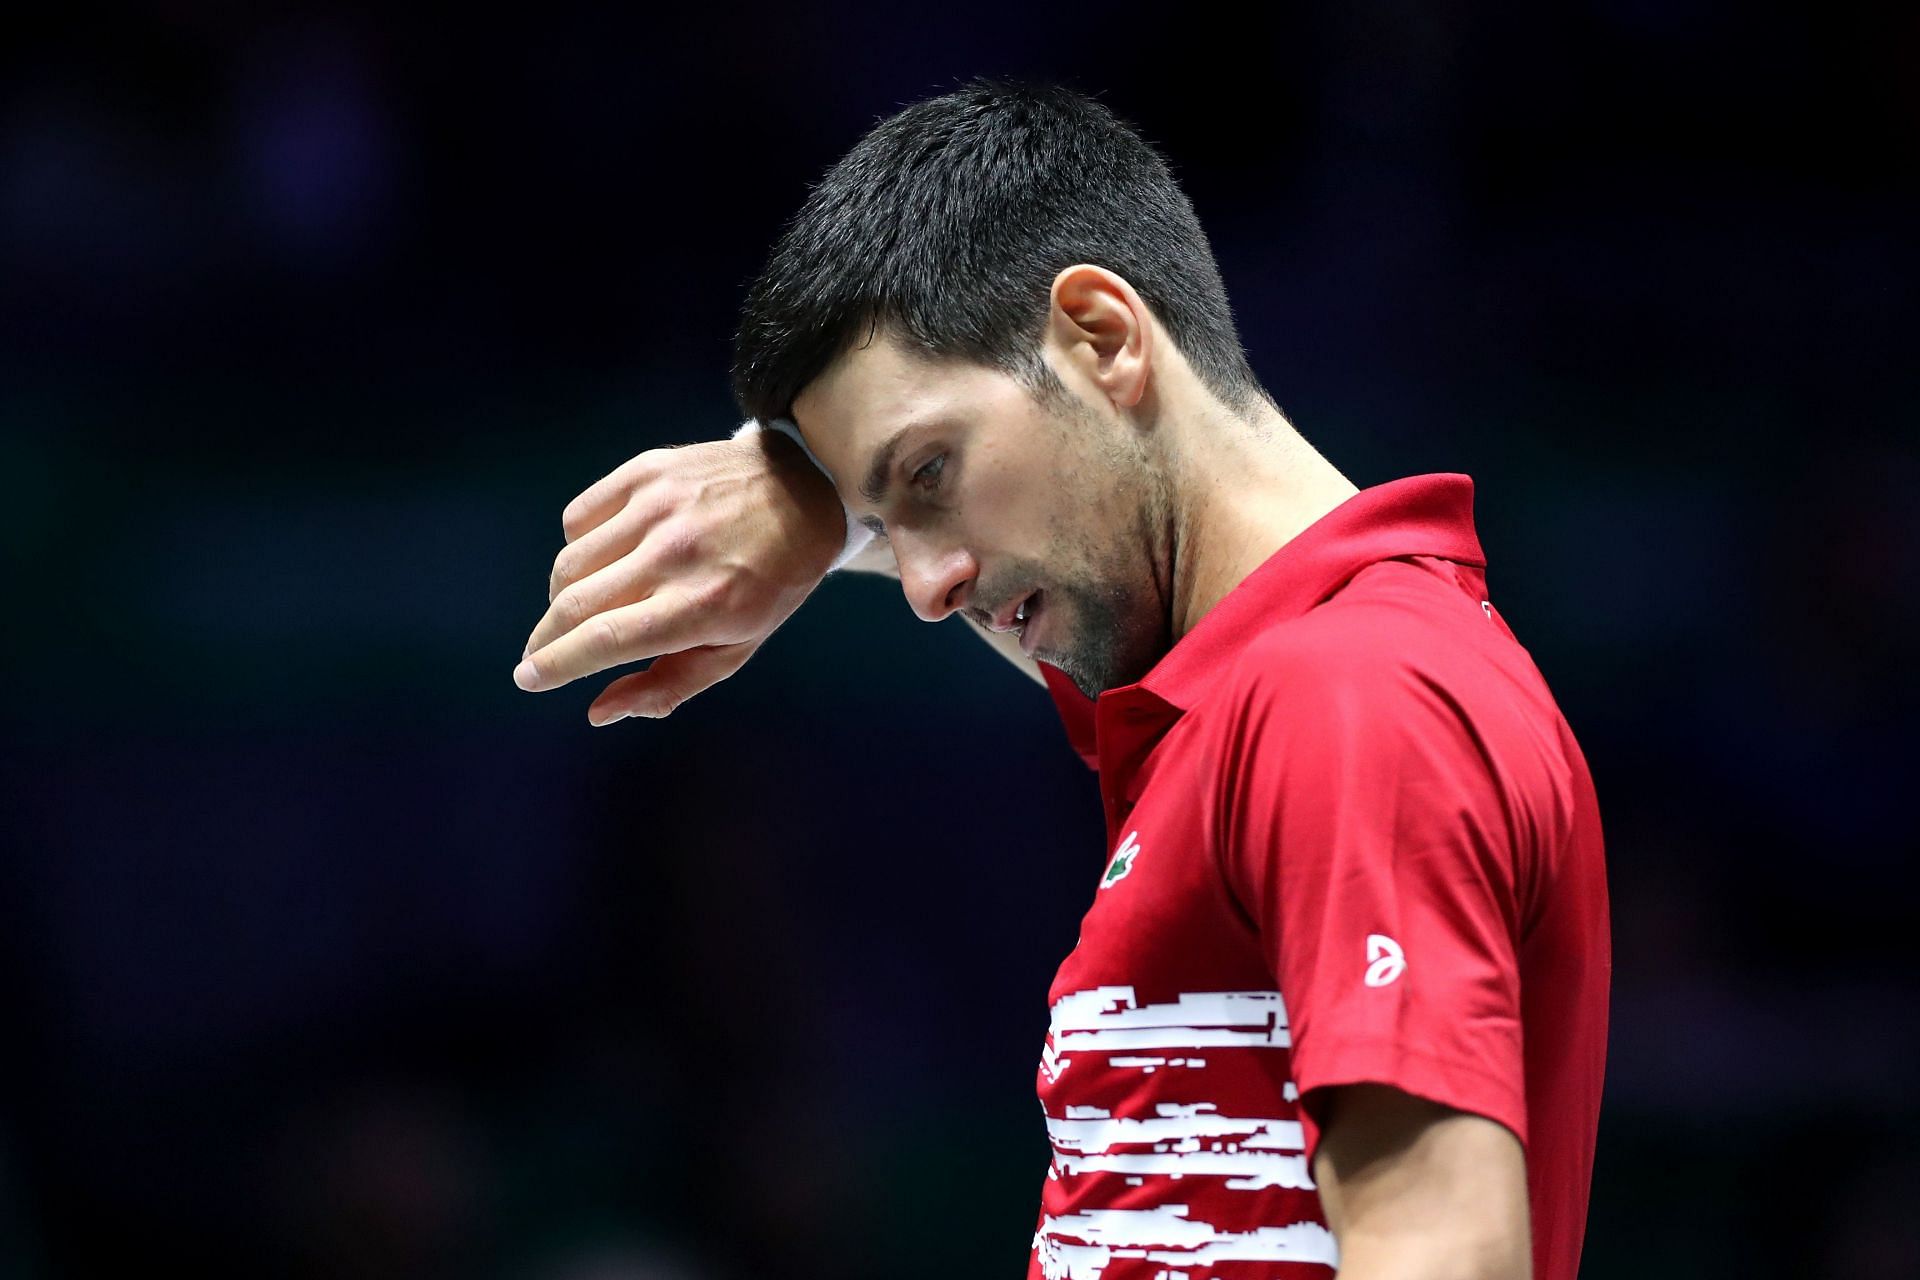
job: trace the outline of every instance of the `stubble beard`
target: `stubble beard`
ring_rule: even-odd
[[[1104,501],[1127,500],[1134,517],[1103,549],[1084,542],[1084,530],[1076,530],[1076,572],[1054,582],[1046,605],[1066,607],[1053,620],[1056,644],[1034,654],[1060,669],[1087,698],[1141,680],[1172,645],[1169,581],[1159,566],[1172,501],[1161,475],[1150,466],[1138,463],[1128,467],[1135,482],[1106,497]]]

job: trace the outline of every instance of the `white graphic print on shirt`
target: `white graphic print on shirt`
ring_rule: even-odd
[[[1126,1259],[1170,1269],[1164,1275],[1194,1274],[1185,1269],[1229,1262],[1292,1262],[1337,1265],[1333,1236],[1317,1218],[1304,1213],[1281,1225],[1256,1224],[1240,1229],[1194,1216],[1193,1205],[1213,1200],[1220,1190],[1264,1194],[1263,1204],[1300,1203],[1299,1194],[1315,1189],[1304,1159],[1301,1127],[1297,1117],[1226,1115],[1207,1096],[1207,1075],[1228,1063],[1284,1071],[1290,1040],[1283,1000],[1275,991],[1191,992],[1165,1003],[1139,1004],[1132,986],[1104,986],[1066,994],[1055,1002],[1040,1068],[1042,1098],[1052,1150],[1048,1181],[1085,1188],[1071,1212],[1043,1213],[1033,1246],[1044,1280],[1099,1280],[1113,1263]],[[1095,1056],[1095,1079],[1120,1088],[1111,1107],[1064,1102],[1078,1093],[1068,1078],[1077,1057]],[[1189,1177],[1207,1194],[1141,1207],[1107,1207],[1125,1189],[1163,1187],[1176,1198],[1180,1181]],[[1273,1102],[1298,1101],[1290,1082]],[[1156,1073],[1165,1073],[1149,1088],[1128,1087]]]

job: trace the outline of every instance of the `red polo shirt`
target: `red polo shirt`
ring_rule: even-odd
[[[1199,621],[1139,682],[1086,699],[1057,668],[1041,665],[1074,747],[1100,775],[1109,845],[1077,943],[1057,972],[1037,1087],[1053,1147],[1028,1274],[1053,1280],[1220,1280],[1329,1275],[1338,1259],[1310,1171],[1326,1087],[1374,1081],[1498,1121],[1524,1143],[1537,1280],[1574,1280],[1583,1238],[1604,1062],[1611,953],[1601,825],[1586,761],[1539,671],[1489,599],[1467,475],[1413,475],[1358,492],[1277,550]]]

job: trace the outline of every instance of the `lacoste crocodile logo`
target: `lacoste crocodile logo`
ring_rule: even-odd
[[[1104,890],[1126,876],[1131,870],[1136,857],[1140,850],[1138,842],[1137,831],[1129,832],[1114,855],[1103,876],[1099,887]]]

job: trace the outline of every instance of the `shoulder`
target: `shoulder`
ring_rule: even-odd
[[[1468,715],[1483,677],[1484,658],[1473,653],[1474,637],[1468,629],[1480,612],[1425,587],[1422,570],[1408,565],[1380,565],[1360,591],[1351,589],[1302,616],[1272,626],[1250,640],[1223,673],[1210,700],[1211,719],[1220,730],[1323,742],[1345,734],[1384,744]]]
[[[1401,627],[1383,625],[1376,607],[1328,605],[1265,631],[1248,642],[1224,674],[1218,693],[1226,704],[1262,706],[1316,705],[1357,699],[1366,702],[1390,701],[1396,690],[1404,690],[1416,672],[1418,650]]]
[[[1414,557],[1373,562],[1356,573],[1333,596],[1300,616],[1271,625],[1244,646],[1234,676],[1255,685],[1298,683],[1310,677],[1359,680],[1418,668],[1439,675],[1486,656],[1485,642],[1493,633],[1480,603],[1458,580],[1454,564],[1437,557]]]

